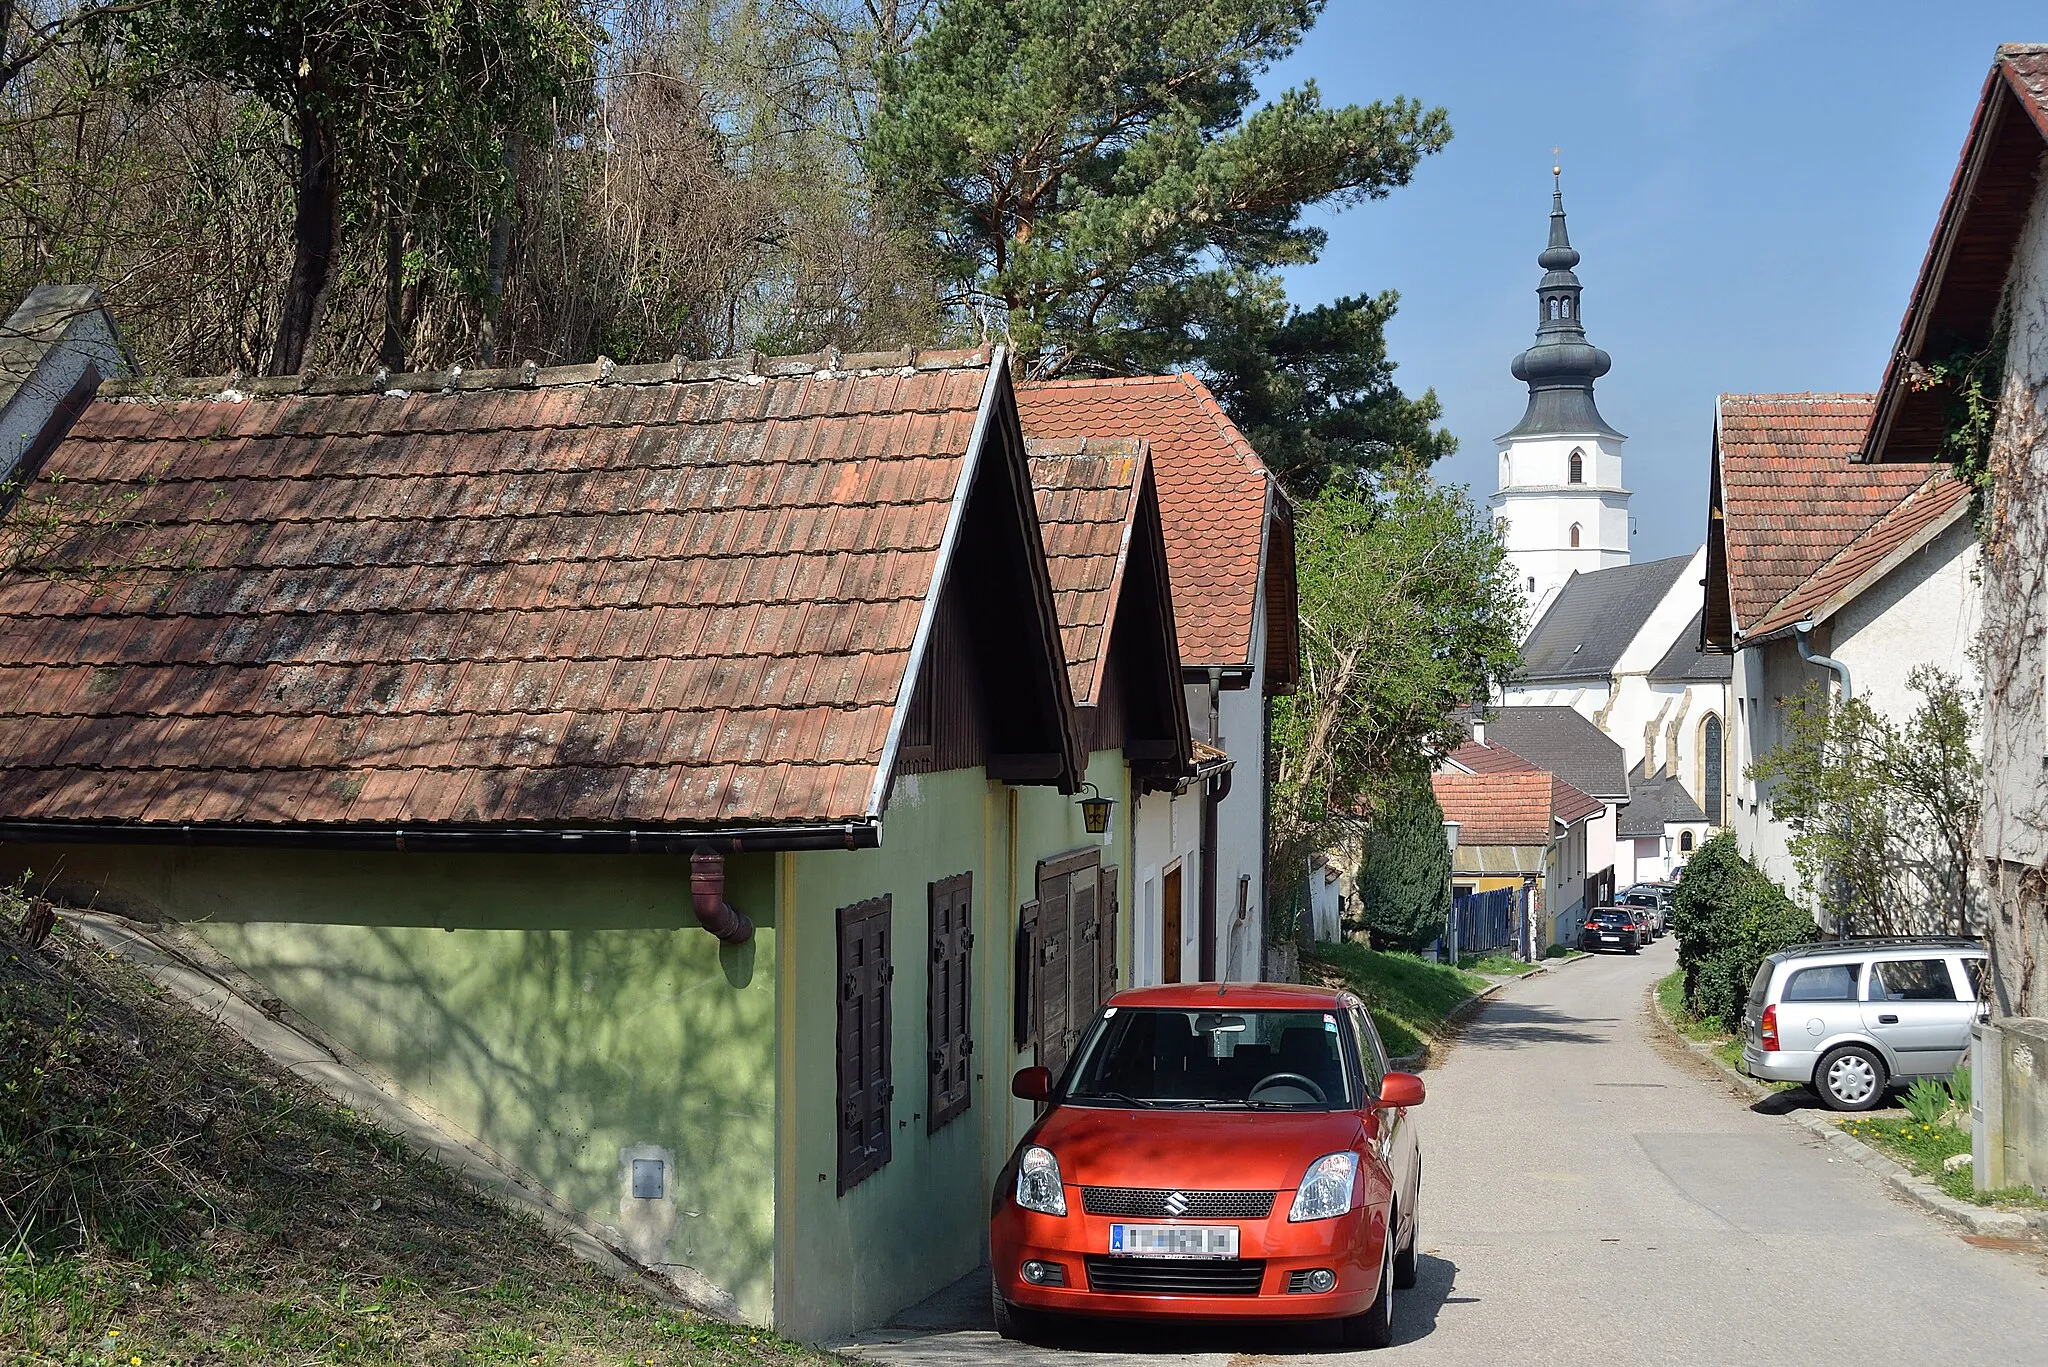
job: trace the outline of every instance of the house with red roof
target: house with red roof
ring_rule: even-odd
[[[1146,443],[1157,488],[1189,723],[1201,757],[1199,776],[1174,792],[1142,796],[1135,816],[1144,856],[1137,874],[1133,982],[1252,980],[1262,977],[1265,928],[1268,710],[1271,698],[1292,691],[1299,671],[1292,516],[1279,484],[1203,383],[1188,373],[1154,377],[1091,378],[1020,384],[1017,394],[1024,433],[1033,441],[1130,438]]]
[[[1936,460],[1874,465],[1857,461],[1872,420],[1873,398],[1862,394],[1720,395],[1714,431],[1702,635],[1707,648],[1733,653],[1729,821],[1745,851],[1786,888],[1801,886],[1788,846],[1792,831],[1772,810],[1770,789],[1749,777],[1750,766],[1784,739],[1785,704],[1815,685],[1864,700],[1880,713],[1902,723],[1920,703],[1907,681],[1915,666],[1933,664],[1975,686],[1973,652],[1981,619],[1978,546],[1970,516],[1970,488]]]
[[[2001,45],[1988,71],[1868,423],[1852,454],[1874,478],[1925,467],[1971,443],[1957,425],[1957,384],[1940,376],[1974,372],[1996,406],[1978,458],[1983,478],[1982,630],[1984,786],[1980,834],[1986,886],[1995,889],[1986,926],[1992,942],[1997,1013],[2034,1017],[2048,1011],[2048,771],[2041,761],[2048,748],[2048,587],[2041,572],[2048,563],[2048,174],[2048,44]],[[2048,1153],[2038,1153],[2033,1180],[2048,1181]],[[2014,1169],[2003,1180],[2026,1180]]]
[[[1003,351],[890,352],[355,376],[135,379],[90,295],[37,292],[0,333],[0,475],[11,488],[0,529],[0,863],[56,898],[146,922],[172,951],[223,957],[288,1021],[462,1139],[592,1235],[660,1273],[700,1305],[813,1339],[871,1326],[971,1271],[986,1258],[986,1193],[1034,1110],[1008,1094],[1016,1066],[1061,1063],[1105,996],[1130,977],[1139,803],[1199,782],[1152,450],[1141,437],[1027,448]]]
[[[1452,873],[1455,888],[1480,894],[1510,887],[1518,891],[1517,953],[1536,958],[1552,944],[1576,945],[1579,921],[1599,885],[1588,865],[1589,827],[1610,811],[1607,804],[1503,745],[1485,738],[1484,728],[1438,763],[1431,782],[1446,820],[1459,823]]]

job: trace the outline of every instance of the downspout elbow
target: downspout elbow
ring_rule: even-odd
[[[730,905],[724,897],[725,876],[723,856],[708,850],[700,850],[691,856],[691,899],[700,925],[723,943],[737,945],[747,942],[754,934],[754,926],[748,917]]]
[[[1854,698],[1850,669],[1846,664],[1839,660],[1812,652],[1808,636],[1816,624],[1810,617],[1796,624],[1794,628],[1797,646],[1801,659],[1809,664],[1827,669],[1835,673],[1840,683],[1843,703],[1847,703]]]

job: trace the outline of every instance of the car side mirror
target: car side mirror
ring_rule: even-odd
[[[1052,1080],[1049,1070],[1041,1065],[1021,1069],[1014,1074],[1011,1086],[1013,1097],[1042,1103],[1049,1097],[1052,1089]]]
[[[1425,1087],[1422,1079],[1414,1074],[1402,1072],[1389,1072],[1383,1079],[1377,1103],[1380,1108],[1406,1108],[1422,1104],[1425,1099]]]

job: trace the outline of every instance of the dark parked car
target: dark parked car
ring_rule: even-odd
[[[1627,910],[1615,907],[1597,908],[1586,917],[1580,937],[1580,948],[1590,952],[1616,951],[1634,954],[1640,950],[1643,938],[1633,914]]]
[[[1653,940],[1662,936],[1668,928],[1670,895],[1656,884],[1640,883],[1625,890],[1617,900],[1617,905],[1639,914],[1647,932],[1647,938]]]

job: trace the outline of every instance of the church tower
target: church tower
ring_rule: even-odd
[[[1603,420],[1594,403],[1593,382],[1612,368],[1610,356],[1586,340],[1581,309],[1581,283],[1572,270],[1582,258],[1569,243],[1560,186],[1555,186],[1547,246],[1536,259],[1545,272],[1539,284],[1539,323],[1534,344],[1513,359],[1512,374],[1529,385],[1528,405],[1520,423],[1496,439],[1499,450],[1499,488],[1490,501],[1526,599],[1532,624],[1570,574],[1628,564],[1630,556],[1629,491],[1622,485],[1621,450],[1626,438]]]

